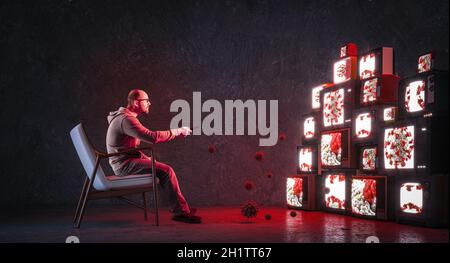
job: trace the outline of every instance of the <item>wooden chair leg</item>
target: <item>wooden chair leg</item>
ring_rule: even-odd
[[[88,199],[89,193],[95,179],[98,167],[99,167],[100,161],[100,157],[98,156],[97,155],[94,169],[93,169],[91,177],[87,178],[90,180],[88,180],[89,182],[81,204],[81,209],[79,213],[78,220],[77,218],[76,223],[75,227],[78,228],[79,228],[85,211],[85,207]]]
[[[89,178],[86,178],[84,182],[84,183],[81,194],[80,195],[79,199],[75,213],[73,220],[73,222],[74,224],[77,220],[79,216],[80,212],[81,205],[83,198],[84,194],[85,195],[87,187],[89,183]]]
[[[144,215],[144,220],[147,221],[148,221],[147,212],[147,206],[148,208],[147,203],[146,192],[144,192],[142,193],[143,199]]]
[[[83,198],[81,205],[81,210],[80,210],[78,218],[75,225],[75,228],[80,228],[81,222],[84,215],[85,210],[89,193],[90,189],[92,185],[92,182],[91,179],[86,190],[86,192]]]
[[[159,226],[159,220],[158,201],[158,193],[157,180],[155,165],[155,157],[153,149],[151,149],[151,169],[153,178],[152,182],[153,188],[153,196],[155,207],[155,216],[156,226]]]
[[[153,196],[155,207],[155,218],[156,226],[159,226],[159,219],[158,202],[158,191],[157,186],[156,186],[153,191]]]

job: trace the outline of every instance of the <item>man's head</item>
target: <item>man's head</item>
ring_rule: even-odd
[[[127,108],[132,111],[138,114],[145,113],[149,114],[149,109],[151,104],[149,100],[149,98],[146,92],[142,90],[136,89],[134,89],[129,92],[128,97],[128,103]]]

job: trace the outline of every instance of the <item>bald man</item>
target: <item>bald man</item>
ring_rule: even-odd
[[[115,153],[124,150],[137,147],[141,141],[149,143],[158,143],[167,142],[178,136],[185,137],[193,132],[189,127],[185,127],[164,131],[152,131],[143,126],[136,117],[144,113],[148,115],[151,103],[146,92],[135,88],[128,93],[128,103],[127,107],[120,107],[117,111],[111,112],[107,118],[109,125],[106,138],[107,149],[108,153]],[[168,186],[173,198],[177,200],[174,206],[172,219],[178,221],[189,223],[201,223],[201,218],[194,215],[196,209],[191,209],[181,192],[175,172],[169,165],[156,161],[155,163],[156,175],[160,181],[160,185],[165,188]],[[114,172],[118,176],[123,176],[131,174],[147,174],[151,173],[151,158],[140,152],[136,152],[133,154],[129,154],[110,157],[109,162]]]

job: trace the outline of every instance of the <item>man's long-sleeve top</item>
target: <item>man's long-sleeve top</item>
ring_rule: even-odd
[[[170,141],[176,137],[169,131],[152,131],[143,126],[137,118],[137,114],[130,111],[124,107],[120,107],[119,110],[110,113],[107,117],[109,125],[106,138],[107,153],[114,153],[136,147],[139,145],[141,140],[148,143],[157,143]],[[120,174],[122,169],[130,158],[139,158],[142,153],[138,152],[110,157],[109,162],[114,171],[115,174]]]

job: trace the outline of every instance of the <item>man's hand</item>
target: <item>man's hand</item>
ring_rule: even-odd
[[[192,130],[188,127],[180,127],[182,128],[173,129],[171,130],[172,134],[176,136],[180,136],[180,135],[184,137],[188,136],[188,135],[192,134]]]

